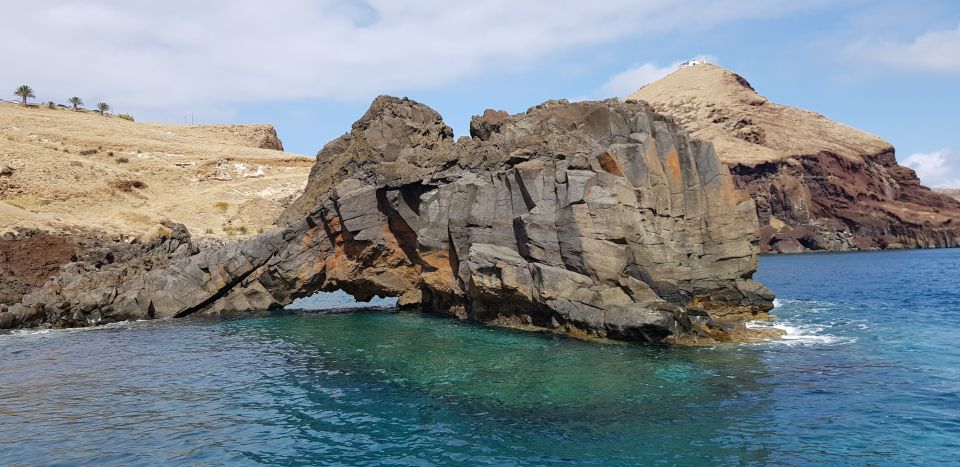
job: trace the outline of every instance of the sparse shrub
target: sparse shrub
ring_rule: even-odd
[[[229,208],[229,203],[228,203],[224,201],[219,201],[213,204],[213,206],[217,209],[224,212],[228,210]]]
[[[56,103],[52,101],[49,101],[48,104],[47,103],[49,109],[56,109]]]
[[[88,150],[83,150],[78,154],[86,156],[99,153],[98,152],[98,149],[86,149]]]
[[[107,155],[110,157],[114,157],[114,152],[112,151],[108,151]]]
[[[127,120],[131,122],[133,122],[136,120],[131,115],[127,114],[123,113],[125,114],[118,114],[117,117],[122,119]]]
[[[227,223],[222,225],[222,229],[228,236],[232,237],[238,235],[247,235],[250,230],[248,227],[243,225],[237,226],[232,225]]]
[[[123,156],[115,158],[115,162],[118,164],[122,164],[127,163],[129,162],[129,158]],[[110,153],[111,155],[113,154],[111,153]]]
[[[110,183],[111,187],[123,192],[131,192],[135,189],[142,189],[147,187],[147,184],[139,180],[117,180]]]
[[[211,236],[214,232],[212,228],[206,228],[204,232],[206,234],[210,234]]]
[[[83,167],[83,163],[79,161],[71,161],[70,165],[72,166],[79,167]]]
[[[63,151],[65,153],[70,153],[69,149],[67,148],[63,148],[62,152]]]

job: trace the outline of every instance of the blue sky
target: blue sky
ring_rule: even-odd
[[[408,96],[436,108],[458,135],[466,134],[470,116],[492,107],[518,113],[549,98],[603,98],[626,93],[667,72],[679,61],[702,55],[746,77],[760,93],[777,102],[813,110],[844,123],[876,134],[896,145],[899,160],[917,169],[925,183],[936,186],[960,186],[960,1],[897,2],[844,0],[795,2],[751,0],[633,1],[617,0],[582,2],[555,0],[456,2],[433,0],[392,1],[220,0],[203,2],[171,1],[155,4],[117,0],[47,1],[5,6],[9,19],[0,30],[0,51],[7,61],[0,71],[0,88],[30,83],[41,100],[62,100],[78,94],[88,102],[103,100],[143,121],[215,123],[273,123],[288,150],[312,156],[328,141],[347,131],[377,94]]]

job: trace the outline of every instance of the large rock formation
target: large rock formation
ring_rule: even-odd
[[[952,247],[960,245],[960,202],[922,186],[914,171],[897,164],[893,146],[877,137],[832,121],[819,114],[776,104],[759,95],[743,77],[709,63],[685,67],[637,91],[629,98],[647,101],[659,112],[674,118],[696,137],[712,141],[721,160],[730,167],[738,189],[749,192],[756,202],[761,228],[761,247],[763,251],[796,252],[811,250],[858,250],[913,247]]]
[[[276,308],[318,291],[345,290],[361,300],[377,295],[399,297],[399,304],[486,323],[543,328],[579,335],[654,342],[729,339],[732,328],[712,320],[761,316],[772,307],[772,293],[750,278],[757,267],[757,219],[753,200],[735,190],[727,168],[717,159],[710,143],[688,138],[683,130],[642,103],[549,101],[517,116],[491,110],[471,122],[472,137],[455,142],[451,130],[432,109],[407,99],[379,97],[348,134],[329,143],[318,155],[305,193],[283,215],[286,227],[216,249],[197,249],[183,228],[171,224],[171,236],[146,246],[137,256],[98,267],[77,263],[0,316],[0,327],[46,325],[80,326],[126,319],[158,318]]]

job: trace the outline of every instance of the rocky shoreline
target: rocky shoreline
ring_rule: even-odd
[[[246,240],[210,248],[199,248],[184,227],[169,223],[170,233],[107,263],[76,262],[0,314],[0,328],[85,326],[123,320],[241,312],[277,308],[319,291],[343,290],[362,300],[375,295],[400,297],[398,305],[494,325],[535,327],[577,336],[646,342],[689,343],[748,340],[750,331],[733,323],[765,317],[772,306],[773,293],[750,278],[756,270],[759,240],[755,202],[735,189],[733,179],[708,142],[690,138],[682,128],[642,103],[549,101],[517,115],[489,111],[471,122],[471,137],[454,141],[452,132],[432,109],[410,100],[381,96],[347,134],[327,144],[318,155],[306,191],[281,216],[282,227]]]

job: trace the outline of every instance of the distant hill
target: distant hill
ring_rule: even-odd
[[[960,200],[960,189],[936,189],[935,191],[952,197],[956,199]]]
[[[269,228],[286,205],[302,191],[314,160],[286,152],[271,125],[190,126],[136,123],[91,112],[77,112],[64,108],[27,107],[0,101],[0,233],[33,228],[55,233],[83,234],[91,232],[131,237],[154,234],[162,220],[184,223],[194,235],[211,235],[224,238],[244,237]]]
[[[921,185],[914,171],[896,163],[894,147],[878,137],[833,121],[817,113],[773,103],[756,92],[746,79],[733,72],[711,64],[699,64],[685,67],[635,92],[628,98],[647,101],[658,111],[675,119],[696,137],[712,141],[721,160],[729,166],[739,189],[749,192],[756,202],[761,225],[761,247],[763,251],[784,252],[954,246],[960,245],[960,202]]]

